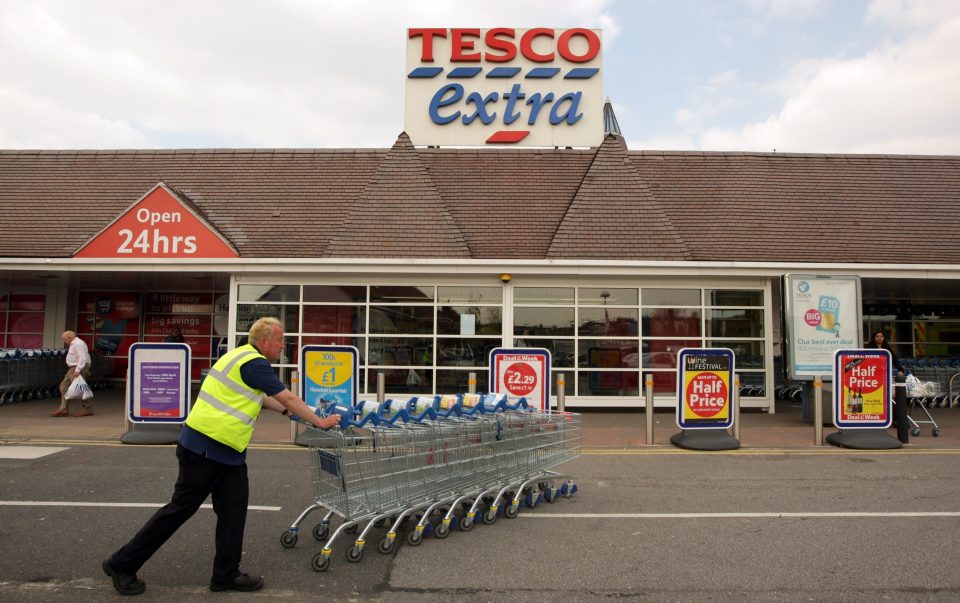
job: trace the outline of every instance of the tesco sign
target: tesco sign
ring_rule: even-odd
[[[510,144],[526,146],[598,146],[603,140],[603,108],[600,31],[580,28],[563,29],[539,28],[523,30],[510,28],[478,29],[410,28],[408,32],[405,119],[405,130],[415,145],[478,146],[490,144]]]

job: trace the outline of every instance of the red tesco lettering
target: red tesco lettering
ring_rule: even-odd
[[[483,50],[476,48],[481,36],[481,30],[462,28],[445,29],[437,28],[410,28],[407,37],[421,40],[421,63],[434,63],[434,42],[436,38],[451,38],[449,62],[478,62],[505,63],[517,57],[516,30],[511,28],[496,28],[487,30],[483,37]],[[553,63],[558,53],[562,59],[572,63],[585,63],[595,58],[600,52],[600,38],[595,32],[584,28],[563,29],[557,37],[557,30],[549,28],[534,28],[524,32],[519,41],[519,53],[528,60],[537,63]],[[576,54],[572,48],[571,41],[579,36],[587,42],[587,50],[581,54]],[[534,49],[535,40],[542,47],[538,39],[548,40],[548,52],[541,52]]]

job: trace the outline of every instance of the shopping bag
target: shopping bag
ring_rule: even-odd
[[[66,393],[65,398],[68,400],[84,399],[84,400],[92,398],[93,394],[86,381],[82,376],[77,376],[71,383]]]

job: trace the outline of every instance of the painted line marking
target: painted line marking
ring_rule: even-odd
[[[886,518],[909,517],[913,518],[936,517],[960,517],[960,512],[943,511],[945,512],[772,512],[688,513],[564,513],[535,513],[527,514],[521,513],[518,517],[533,518],[552,518],[575,519],[595,518],[602,519],[621,519],[625,518],[650,519],[706,519],[729,518]]]
[[[115,508],[158,508],[162,507],[167,503],[133,503],[89,502],[58,501],[0,501],[0,506],[56,507],[62,506],[75,507],[92,507]],[[247,508],[252,511],[280,511],[283,507],[253,505],[249,505]],[[213,508],[212,504],[202,504],[200,508],[209,509]]]
[[[67,447],[26,446],[0,446],[0,459],[16,459],[29,460],[41,458],[68,449]]]

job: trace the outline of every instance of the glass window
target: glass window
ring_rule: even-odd
[[[433,293],[434,287],[400,286],[372,286],[370,290],[370,301],[373,303],[428,303],[433,302],[434,297]]]
[[[578,335],[609,336],[626,336],[638,334],[639,312],[636,308],[628,308],[580,307],[579,312]]]
[[[370,306],[370,333],[391,334],[432,334],[434,330],[434,306]]]
[[[734,352],[736,369],[738,370],[742,368],[759,369],[765,368],[764,353],[764,341],[760,340],[754,341],[739,341],[711,340],[709,343],[710,347],[725,348],[729,348]]]
[[[763,306],[763,291],[755,290],[706,290],[707,300],[707,304],[713,306]]]
[[[638,289],[586,288],[579,288],[579,303],[582,305],[586,304],[605,305],[629,305],[636,306],[638,303]]]
[[[433,366],[433,342],[431,338],[375,337],[369,337],[368,342],[369,347],[368,352],[369,365],[414,366]]]
[[[238,301],[255,302],[259,301],[280,302],[298,302],[300,298],[300,289],[299,285],[238,285]]]
[[[701,305],[701,293],[699,289],[671,289],[643,288],[641,298],[643,306],[697,306]]]
[[[437,338],[437,366],[465,366],[478,367],[486,371],[490,350],[500,346],[500,339],[458,338]]]
[[[285,333],[299,333],[299,307],[269,304],[238,304],[238,308],[236,328],[238,334],[246,334],[254,322],[263,317],[275,317],[281,322]]]
[[[306,305],[303,308],[303,325],[302,332],[307,333],[364,333],[366,322],[366,310],[364,306],[351,306],[329,305],[316,306]]]
[[[574,335],[574,316],[575,312],[573,307],[519,307],[514,309],[514,334],[540,336]]]
[[[438,303],[445,304],[463,304],[467,305],[478,304],[501,304],[503,297],[503,291],[501,287],[474,287],[464,286],[456,287],[442,286],[438,288],[437,299]]]
[[[551,354],[552,367],[558,367],[571,368],[575,366],[575,340],[571,339],[524,339],[524,345],[519,347],[540,348],[547,349]]]
[[[578,366],[585,368],[639,368],[638,344],[637,340],[597,340],[581,339],[578,343],[580,352],[578,356]]]
[[[673,308],[643,308],[643,335],[651,337],[682,337],[701,336],[701,309]]]
[[[711,337],[763,337],[763,310],[757,309],[713,309],[708,312],[707,331]]]
[[[561,305],[572,305],[574,301],[575,289],[571,287],[518,287],[514,289],[514,304]]]
[[[474,373],[477,381],[476,387],[478,392],[487,389],[487,378],[486,371],[468,370],[450,370],[438,369],[436,372],[436,393],[441,395],[466,393],[469,389],[469,376],[472,371]]]
[[[502,308],[498,306],[439,306],[437,320],[437,333],[444,335],[500,335],[502,331]]]
[[[310,285],[303,286],[303,302],[347,303],[362,303],[366,301],[366,286]]]
[[[578,395],[583,396],[639,396],[639,373],[635,371],[580,371],[578,378]]]
[[[677,357],[680,350],[684,348],[698,348],[702,346],[701,340],[697,339],[693,340],[644,340],[643,345],[644,352],[642,356],[642,363],[643,368],[667,368],[674,369],[677,365]]]
[[[430,369],[422,369],[405,368],[401,369],[367,369],[367,392],[376,392],[377,384],[377,374],[384,373],[385,389],[389,392],[402,392],[412,394],[429,394],[433,391],[434,371]]]

